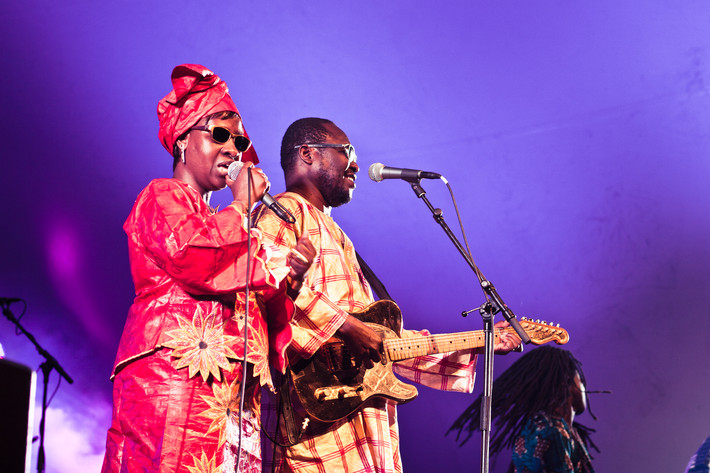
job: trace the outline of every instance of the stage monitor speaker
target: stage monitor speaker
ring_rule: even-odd
[[[0,359],[0,420],[0,472],[7,473],[30,473],[33,427],[33,415],[35,399],[35,372],[28,367],[5,359]]]

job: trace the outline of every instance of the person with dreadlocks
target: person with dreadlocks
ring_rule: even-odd
[[[491,415],[495,426],[490,451],[496,455],[506,448],[512,448],[512,460],[508,473],[594,473],[588,446],[598,449],[590,439],[590,433],[595,431],[574,421],[576,415],[581,414],[587,406],[586,380],[579,361],[569,351],[551,346],[542,346],[521,357],[499,376],[493,383]],[[480,395],[457,419],[447,433],[458,431],[456,440],[465,435],[461,442],[462,446],[480,426],[481,400]],[[590,415],[596,420],[596,416],[590,411]]]

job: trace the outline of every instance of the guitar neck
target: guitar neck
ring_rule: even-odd
[[[385,348],[391,361],[399,361],[432,354],[445,353],[461,350],[483,347],[485,344],[485,334],[483,330],[446,334],[440,334],[421,337],[397,338],[385,339]],[[511,332],[515,332],[512,327],[494,330],[494,343],[499,341],[500,337],[500,331]]]

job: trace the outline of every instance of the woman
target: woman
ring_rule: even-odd
[[[594,431],[574,422],[575,415],[581,414],[587,407],[586,383],[581,364],[569,351],[549,346],[542,346],[528,353],[515,362],[494,381],[493,385],[491,414],[495,427],[490,451],[497,454],[506,448],[513,448],[512,461],[509,471],[518,473],[594,473],[587,447],[590,442],[589,434]],[[480,424],[481,396],[456,420],[449,431],[458,430],[457,441],[462,432],[467,434],[460,444],[465,443]]]
[[[173,90],[158,104],[159,138],[173,158],[173,179],[154,179],[140,194],[124,226],[129,239],[129,254],[136,295],[123,332],[112,377],[114,405],[112,424],[108,432],[103,472],[134,471],[159,472],[234,471],[237,461],[241,472],[260,472],[259,417],[261,385],[272,387],[269,363],[284,371],[284,352],[291,337],[288,323],[294,307],[284,292],[288,282],[296,287],[315,255],[312,245],[305,238],[288,258],[262,243],[260,231],[248,227],[248,204],[258,201],[269,185],[264,173],[252,166],[258,161],[225,83],[208,69],[198,65],[180,65],[172,71]],[[208,205],[211,193],[229,186],[235,201],[218,213]],[[235,159],[246,162],[234,181],[228,176],[227,168]],[[249,333],[246,354],[244,344],[245,330]]]

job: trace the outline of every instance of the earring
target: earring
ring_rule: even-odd
[[[184,147],[180,147],[181,153],[181,160],[184,165],[186,163],[185,154],[185,149]]]

